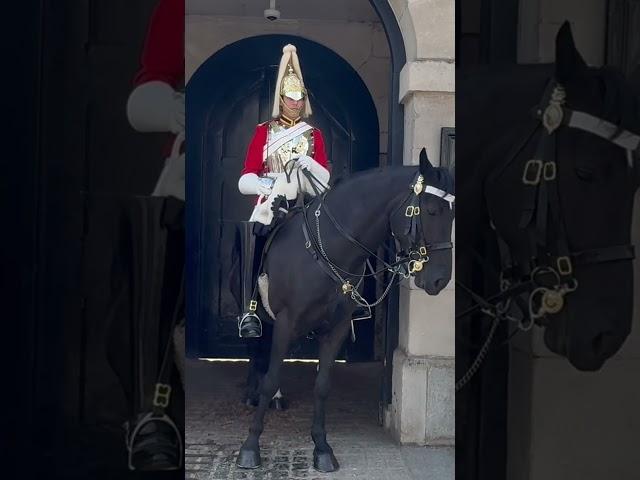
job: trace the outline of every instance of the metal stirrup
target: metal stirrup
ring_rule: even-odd
[[[254,318],[256,319],[258,324],[259,330],[259,336],[262,337],[262,323],[259,317],[255,313],[250,311],[243,314],[243,315],[238,322],[238,333],[240,338],[244,338],[242,335],[242,329],[244,325],[249,319]]]

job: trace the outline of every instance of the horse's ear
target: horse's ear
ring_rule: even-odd
[[[586,63],[576,47],[569,22],[565,21],[558,32],[556,39],[556,77],[560,83],[566,83],[577,76],[583,70],[587,68]]]
[[[428,158],[426,150],[427,149],[423,147],[420,153],[419,160],[420,158],[419,169],[420,173],[424,176],[429,170],[433,168],[433,166]]]

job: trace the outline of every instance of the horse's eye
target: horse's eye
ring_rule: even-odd
[[[582,180],[590,182],[594,180],[595,174],[593,170],[583,167],[576,167],[575,170],[576,175]]]
[[[440,211],[440,209],[435,205],[428,205],[426,208],[427,214],[433,216],[438,215]]]

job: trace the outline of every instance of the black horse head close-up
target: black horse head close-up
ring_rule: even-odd
[[[640,136],[640,101],[625,78],[612,68],[589,68],[576,48],[569,24],[565,23],[557,34],[555,71],[537,86],[539,102],[527,119],[499,140],[505,149],[494,149],[500,156],[485,185],[485,195],[491,220],[499,240],[507,247],[502,249],[503,272],[513,269],[533,282],[528,301],[532,318],[545,328],[544,339],[548,349],[565,357],[579,370],[597,370],[620,349],[631,330],[633,290],[631,223],[634,195],[638,185],[637,167]],[[510,258],[505,259],[504,250],[508,250]]]
[[[445,288],[451,279],[452,271],[452,255],[451,243],[452,227],[455,214],[453,199],[455,192],[454,178],[446,167],[434,167],[430,162],[424,147],[420,154],[419,174],[424,178],[425,188],[419,196],[419,204],[420,234],[427,251],[428,259],[424,267],[414,273],[416,285],[430,295],[436,295]]]

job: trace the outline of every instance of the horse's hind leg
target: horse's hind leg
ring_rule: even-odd
[[[291,339],[291,328],[289,323],[286,318],[279,317],[274,328],[274,333],[269,368],[263,379],[260,389],[260,398],[258,407],[256,411],[249,431],[249,435],[241,447],[236,463],[240,468],[257,468],[261,463],[260,459],[259,438],[263,430],[264,424],[264,417],[269,405],[271,399],[278,388],[280,377],[280,372],[284,357],[288,351]]]
[[[314,390],[314,414],[311,434],[315,445],[313,453],[313,460],[314,468],[321,472],[332,472],[339,469],[338,462],[326,440],[325,417],[325,403],[328,396],[330,385],[330,374],[338,353],[349,331],[350,325],[349,321],[345,319],[340,321],[328,334],[319,337],[319,367]]]

